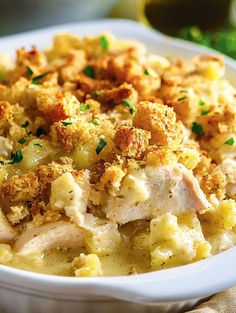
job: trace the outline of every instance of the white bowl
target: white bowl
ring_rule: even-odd
[[[28,272],[0,265],[0,313],[75,313],[94,312],[99,313],[114,312],[133,312],[137,313],[146,312],[180,312],[191,307],[199,301],[236,284],[236,273],[235,269],[236,259],[236,247],[210,258],[188,265],[135,276],[92,278],[58,277]],[[105,30],[111,30],[117,37],[140,40],[147,46],[149,51],[158,53],[162,55],[170,55],[177,57],[189,58],[199,54],[212,52],[213,51],[181,40],[172,39],[144,27],[134,22],[123,20],[101,20],[92,22],[86,22],[55,27],[7,37],[0,39],[0,52],[12,52],[17,48],[23,46],[29,47],[35,43],[41,48],[49,45],[52,35],[61,31],[69,31],[80,35],[100,33]],[[236,63],[229,58],[225,57],[227,73],[227,77],[231,80],[235,78]]]

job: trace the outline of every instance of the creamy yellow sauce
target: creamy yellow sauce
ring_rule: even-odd
[[[71,264],[74,258],[79,256],[82,252],[86,253],[86,250],[76,249],[63,250],[59,250],[49,251],[45,253],[41,260],[37,259],[27,259],[14,257],[8,265],[12,267],[35,272],[53,275],[68,276],[74,276],[74,273]],[[141,273],[150,271],[150,257],[147,251],[142,250],[134,252],[126,247],[124,247],[112,255],[106,255],[99,258],[102,266],[103,276],[112,276],[129,275]]]

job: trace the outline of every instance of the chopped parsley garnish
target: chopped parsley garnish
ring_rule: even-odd
[[[140,168],[145,168],[145,164],[146,165],[144,161],[142,161],[138,160],[137,163]]]
[[[124,105],[130,108],[130,111],[131,115],[134,115],[136,111],[134,106],[131,102],[131,101],[127,99],[123,99],[123,101]]]
[[[32,131],[30,131],[26,130],[26,129],[30,124],[30,123],[27,119],[24,124],[21,125],[21,127],[25,129],[27,135],[28,135],[28,136],[32,134]]]
[[[99,155],[99,154],[104,148],[107,144],[107,142],[102,138],[101,138],[96,148],[96,154]]]
[[[187,93],[188,91],[184,89],[183,89],[178,92],[182,93]]]
[[[200,106],[204,106],[205,104],[205,102],[204,101],[200,99],[198,102],[199,107]]]
[[[0,164],[3,165],[4,165],[4,161],[0,160]]]
[[[91,123],[97,126],[99,126],[99,124],[96,120],[92,120],[88,122]]]
[[[27,131],[26,129],[26,134],[29,136],[33,134],[32,131]]]
[[[234,143],[234,138],[233,137],[229,138],[226,142],[225,140],[224,144],[231,145],[231,147]]]
[[[67,122],[63,121],[62,124],[65,126],[71,125],[73,123],[71,122]]]
[[[18,142],[18,143],[23,144],[26,142],[26,139],[23,137],[19,139]]]
[[[27,77],[30,78],[32,77],[33,73],[32,69],[29,67],[27,67]]]
[[[185,100],[187,97],[185,96],[183,96],[177,99],[178,102],[181,101]]]
[[[144,69],[144,75],[150,75],[149,71],[146,69]]]
[[[107,51],[109,47],[109,42],[106,36],[104,36],[104,35],[100,37],[100,43],[104,51]]]
[[[35,143],[34,145],[39,147],[43,147],[43,145],[39,143]]]
[[[40,75],[36,76],[32,78],[31,83],[35,85],[41,85],[42,83],[42,81],[41,80],[45,77],[51,72],[49,71],[47,72],[46,72]]]
[[[91,78],[95,78],[95,71],[93,67],[91,66],[86,66],[83,71],[85,75],[86,75]]]
[[[80,106],[80,111],[85,111],[90,109],[90,105],[89,104],[85,104]]]
[[[20,126],[23,128],[27,128],[30,124],[31,123],[27,120],[26,119],[25,123],[24,123]]]
[[[6,76],[1,70],[0,72],[0,81],[6,82],[7,80]]]
[[[192,132],[194,133],[199,137],[203,136],[204,135],[204,131],[202,126],[196,122],[193,122],[192,125]]]
[[[92,93],[94,97],[98,97],[102,96],[102,92],[98,90],[95,89]]]
[[[11,164],[20,163],[23,158],[23,155],[21,150],[17,150],[14,154],[13,152],[11,156],[11,161],[8,163]]]
[[[210,111],[210,109],[204,109],[201,111],[201,115],[207,115]]]

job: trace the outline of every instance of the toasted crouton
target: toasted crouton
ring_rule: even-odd
[[[103,103],[109,104],[111,107],[112,103],[113,105],[122,103],[123,105],[123,100],[128,98],[132,100],[132,103],[136,103],[138,98],[137,92],[136,91],[132,86],[131,84],[124,83],[116,87],[115,87],[107,89],[103,89],[98,92],[95,92],[94,95],[97,99]]]
[[[116,132],[114,140],[116,147],[121,153],[124,156],[136,158],[140,157],[140,156],[144,150],[148,147],[151,136],[150,132],[148,131],[132,127],[124,126],[119,126],[116,131]]]
[[[55,90],[55,88],[52,89],[48,88],[50,89],[45,89],[45,91],[40,94],[37,98],[37,107],[40,112],[42,112],[45,117],[52,120],[53,122],[63,120],[69,117],[71,117],[77,114],[79,110],[79,106],[80,104],[74,95],[73,95],[68,92],[64,94],[60,91],[58,90],[60,89]]]
[[[126,172],[123,168],[122,170],[122,166],[118,164],[113,164],[109,166],[108,166],[105,171],[101,177],[98,185],[100,190],[107,190],[111,195],[115,195],[119,190],[121,183],[121,182],[124,177],[126,173]]]
[[[10,120],[12,119],[13,113],[13,108],[10,104],[9,102],[5,101],[0,101],[0,135],[3,135],[8,127],[9,125]]]
[[[19,205],[21,206],[14,206],[10,207],[10,211],[7,215],[7,218],[9,222],[13,225],[17,224],[27,216],[29,215],[29,210],[28,212],[27,206],[23,205]]]
[[[45,55],[45,54],[39,51],[34,47],[31,50],[27,51],[23,48],[17,50],[16,61],[16,69],[12,70],[9,76],[11,82],[13,82],[20,78],[21,76],[25,76],[26,78],[30,78],[28,74],[29,68],[31,72],[32,70],[32,75],[37,76],[42,72],[46,72],[47,62]]]
[[[15,202],[19,201],[23,202],[27,200],[32,200],[39,195],[39,183],[38,178],[36,174],[32,172],[28,172],[28,173],[21,175],[16,175],[12,177],[12,178],[3,182],[1,187],[1,191],[3,195],[3,197],[9,201],[10,202]]]
[[[72,151],[75,147],[77,143],[78,143],[83,132],[83,127],[81,127],[80,123],[72,123],[69,119],[67,123],[67,120],[63,122],[55,122],[51,127],[51,134],[53,142],[62,146],[65,150],[70,151]]]
[[[197,118],[197,122],[201,125],[204,131],[204,135],[207,136],[215,136],[220,133],[222,134],[225,133],[229,133],[236,132],[236,112],[235,105],[233,104],[225,104],[227,105],[222,105],[215,108],[209,109],[209,113],[204,115],[202,115]]]
[[[225,196],[226,192],[226,180],[225,176],[222,172],[218,171],[216,172],[214,172],[210,173],[202,178],[200,185],[201,188],[206,195],[209,196],[213,194],[220,200],[223,200]]]
[[[172,108],[170,108],[162,104],[159,104],[145,101],[138,104],[137,111],[134,117],[133,124],[134,126],[151,132],[151,138],[150,143],[160,145],[172,145],[176,141],[177,131],[176,133],[177,128],[176,123],[176,116]]]
[[[47,165],[41,165],[37,167],[35,172],[38,177],[40,189],[41,192],[45,192],[43,191],[50,189],[50,185],[52,181],[53,181],[64,173],[73,171],[72,160],[72,159],[64,157],[65,158],[61,158],[61,163],[57,163],[55,162],[54,161]]]

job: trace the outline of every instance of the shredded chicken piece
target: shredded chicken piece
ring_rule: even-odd
[[[9,223],[6,218],[1,209],[0,212],[0,243],[8,243],[12,241],[16,235],[17,234],[16,232]]]
[[[225,183],[226,187],[225,187],[227,195],[231,198],[234,199],[236,199],[236,161],[231,159],[225,159],[222,163],[215,168],[214,173],[220,175],[225,175]]]
[[[173,214],[178,214],[182,212],[193,211],[197,211],[202,212],[210,206],[199,186],[197,181],[189,170],[186,169],[182,164],[172,164],[155,167],[151,166],[146,166],[145,169],[140,169],[132,172],[124,178],[119,193],[115,197],[111,196],[108,199],[108,204],[105,209],[107,218],[121,224],[127,223],[134,220],[143,219],[150,219],[166,212],[170,212]]]
[[[27,230],[20,235],[14,243],[13,247],[15,252],[19,255],[23,256],[32,255],[40,255],[45,251],[50,249],[62,247],[71,248],[78,248],[84,246],[84,240],[83,235],[81,231],[75,224],[62,221],[54,223],[49,223],[39,227],[32,227]]]

